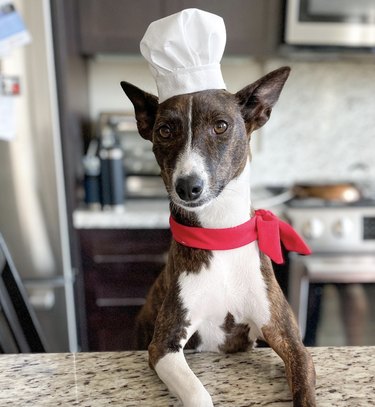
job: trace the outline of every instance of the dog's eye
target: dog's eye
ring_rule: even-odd
[[[158,131],[159,131],[160,136],[164,138],[169,138],[171,135],[171,130],[169,126],[165,125],[164,125],[160,127]]]
[[[216,134],[220,134],[224,133],[227,129],[228,128],[228,124],[224,121],[222,120],[220,120],[216,122],[214,126],[214,131]]]

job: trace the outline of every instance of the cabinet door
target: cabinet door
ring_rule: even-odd
[[[88,339],[90,351],[108,351],[131,350],[136,348],[135,337],[135,323],[137,315],[145,301],[146,296],[149,289],[164,266],[163,262],[164,258],[161,254],[159,260],[156,255],[146,255],[143,260],[132,259],[128,262],[118,263],[112,256],[108,258],[108,263],[92,264],[86,274],[85,279],[87,285],[86,294],[87,311]]]
[[[227,36],[227,43],[225,55],[238,55],[261,56],[269,54],[275,51],[277,46],[281,42],[283,13],[282,10],[282,0],[172,0],[165,0],[165,14],[171,14],[179,11],[185,8],[197,8],[214,13],[223,17],[226,26]]]
[[[182,10],[186,8],[199,8],[219,15],[224,18],[227,30],[227,40],[226,55],[237,54],[259,56],[267,55],[273,52],[281,41],[283,14],[283,0],[144,0],[79,0],[79,18],[81,42],[81,53],[88,55],[98,53],[134,53],[139,55],[139,44],[149,24],[155,20]]]
[[[98,53],[132,53],[139,54],[139,43],[143,36],[146,29],[151,22],[162,17],[161,1],[157,0],[139,0],[135,1],[129,0],[79,0],[79,17],[81,44],[81,52],[86,55]]]
[[[165,265],[171,237],[170,231],[165,229],[157,230],[80,230],[79,234],[82,251],[82,266],[86,308],[85,310],[86,318],[88,351],[114,351],[135,349],[135,318],[144,302],[149,289]]]

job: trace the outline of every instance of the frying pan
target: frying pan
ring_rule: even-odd
[[[298,198],[317,198],[330,201],[351,202],[358,201],[361,197],[361,193],[359,189],[355,184],[351,183],[341,182],[343,183],[321,184],[298,184],[294,185],[293,190],[294,196]]]

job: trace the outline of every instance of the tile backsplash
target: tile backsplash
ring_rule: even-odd
[[[297,181],[309,181],[307,182],[370,179],[375,183],[375,60],[363,62],[359,60],[335,61],[303,61],[284,59],[273,59],[261,62],[248,58],[225,58],[222,63],[223,75],[229,91],[234,92],[272,70],[284,65],[292,66],[292,71],[279,100],[267,125],[253,135],[253,169],[252,181],[254,185],[290,185]],[[132,106],[123,93],[119,85],[120,80],[126,80],[147,91],[155,93],[156,87],[146,64],[140,57],[104,57],[100,56],[90,62],[89,68],[91,117],[95,121],[100,111],[121,110],[133,111]]]

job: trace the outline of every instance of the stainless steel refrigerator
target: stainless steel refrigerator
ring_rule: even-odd
[[[72,269],[69,248],[69,240],[60,136],[50,7],[49,0],[38,0],[28,1],[16,0],[14,3],[22,15],[32,38],[31,44],[13,51],[9,56],[1,60],[2,75],[19,75],[21,94],[15,97],[14,108],[16,123],[15,138],[9,141],[0,140],[0,228],[18,271],[28,292],[31,303],[35,309],[47,342],[47,350],[52,352],[77,351],[77,339],[74,303],[74,273]]]

